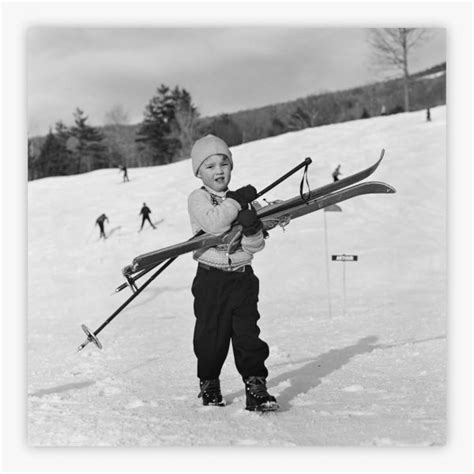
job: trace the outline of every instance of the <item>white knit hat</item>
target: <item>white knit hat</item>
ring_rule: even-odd
[[[191,152],[192,166],[194,175],[197,176],[199,168],[204,161],[209,157],[213,155],[220,154],[227,156],[231,165],[231,170],[233,167],[232,154],[226,143],[222,139],[210,134],[196,141],[193,146]]]

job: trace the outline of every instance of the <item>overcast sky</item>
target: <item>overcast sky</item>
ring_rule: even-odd
[[[160,84],[184,87],[189,91],[202,116],[214,115],[286,101],[315,93],[353,87],[378,80],[370,66],[370,49],[367,43],[367,30],[350,28],[260,27],[198,28],[35,28],[28,29],[27,42],[28,132],[30,136],[45,133],[60,120],[71,126],[74,108],[79,107],[88,115],[90,125],[103,125],[105,113],[116,105],[121,105],[129,115],[130,123],[141,122],[144,109]],[[430,39],[413,54],[409,65],[412,73],[447,60],[445,29],[431,30]]]

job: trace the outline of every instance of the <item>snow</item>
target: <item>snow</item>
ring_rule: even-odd
[[[253,266],[260,280],[261,336],[270,346],[268,387],[280,402],[281,411],[262,415],[245,411],[243,385],[230,352],[221,377],[226,408],[200,406],[195,358],[192,349],[193,314],[190,288],[196,265],[189,254],[181,257],[99,334],[102,351],[91,344],[77,354],[76,347],[85,340],[81,323],[94,330],[131,295],[128,289],[113,295],[114,288],[122,282],[121,269],[137,255],[188,239],[191,232],[186,207],[188,194],[201,183],[193,177],[189,160],[165,166],[129,169],[130,183],[122,183],[122,175],[113,168],[76,176],[47,178],[28,183],[28,369],[28,443],[34,446],[275,446],[432,446],[446,443],[446,107],[432,108],[432,122],[426,122],[424,111],[374,118],[303,130],[234,147],[233,189],[250,182],[260,190],[308,156],[314,160],[308,172],[311,188],[330,182],[332,169],[339,163],[345,176],[371,165],[385,147],[386,157],[371,179],[395,186],[397,194],[364,196],[340,204],[342,213],[320,211],[293,221],[284,230],[273,229],[264,251],[256,255]],[[268,193],[266,200],[290,198],[298,194],[300,173]],[[326,218],[330,254],[357,254],[358,262],[329,262],[329,289],[327,280],[324,228]],[[163,219],[154,230],[147,226],[138,234],[140,206],[144,201],[151,207],[153,221]],[[95,220],[104,211],[109,217],[107,241],[99,240]]]

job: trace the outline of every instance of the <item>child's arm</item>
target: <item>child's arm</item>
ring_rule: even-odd
[[[202,190],[194,190],[188,198],[188,211],[191,219],[198,223],[201,228],[206,232],[215,235],[219,235],[229,230],[233,221],[237,218],[238,213],[240,209],[238,202],[232,199],[226,199],[221,203],[215,206],[210,202],[206,192]]]
[[[237,219],[243,228],[243,235],[241,241],[242,249],[252,254],[262,250],[265,246],[262,224],[256,213],[255,209],[245,209],[240,212]]]

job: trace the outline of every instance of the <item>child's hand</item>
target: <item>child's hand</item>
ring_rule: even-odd
[[[262,223],[258,217],[256,211],[253,209],[244,209],[238,213],[237,222],[242,225],[243,231],[243,235],[248,237],[255,234],[259,231],[263,229]]]
[[[257,195],[256,189],[252,185],[248,185],[238,189],[235,191],[228,191],[226,195],[227,198],[231,198],[237,201],[241,205],[242,209],[246,208],[250,202],[256,199]]]

